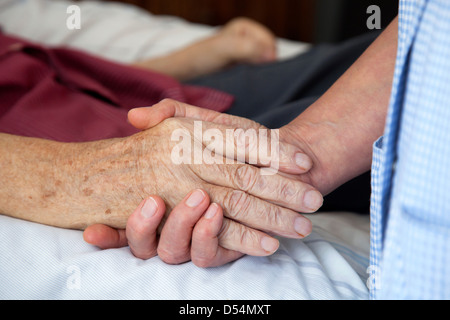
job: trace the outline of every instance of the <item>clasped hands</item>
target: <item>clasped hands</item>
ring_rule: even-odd
[[[309,235],[312,229],[311,222],[300,213],[313,213],[321,207],[323,200],[322,196],[313,185],[311,170],[313,166],[312,156],[304,151],[308,147],[300,137],[294,137],[291,130],[280,129],[278,173],[273,175],[261,174],[262,164],[252,165],[247,163],[199,164],[173,164],[171,153],[175,143],[170,139],[174,130],[182,128],[192,133],[194,121],[201,121],[206,127],[215,128],[222,131],[239,128],[260,130],[262,126],[250,120],[192,106],[173,100],[165,100],[154,106],[131,110],[128,117],[131,124],[143,131],[133,136],[117,140],[101,150],[114,150],[103,158],[82,167],[90,171],[93,194],[106,191],[100,187],[106,180],[112,185],[114,196],[109,197],[105,208],[116,204],[113,210],[123,211],[112,215],[110,220],[93,219],[84,232],[84,240],[103,249],[123,247],[128,245],[135,256],[142,259],[148,259],[157,255],[168,264],[180,264],[190,260],[199,267],[210,267],[219,266],[235,260],[244,255],[263,256],[271,255],[278,249],[279,243],[275,236],[300,239]],[[127,216],[127,209],[131,204],[140,202],[137,208],[129,210],[132,214]],[[250,157],[255,148],[246,148],[246,160]]]

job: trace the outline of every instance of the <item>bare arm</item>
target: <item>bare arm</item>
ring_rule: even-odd
[[[5,134],[0,134],[0,170],[0,179],[2,182],[0,185],[0,212],[20,218],[26,218],[29,220],[34,220],[34,213],[38,214],[43,222],[50,222],[52,214],[50,212],[43,214],[39,209],[46,201],[45,199],[55,195],[54,190],[47,190],[47,181],[53,180],[53,184],[56,184],[57,178],[53,179],[54,175],[52,169],[57,161],[53,156],[55,153],[55,144],[48,143],[44,140],[26,138]],[[29,170],[32,166],[33,170]]]
[[[380,36],[334,85],[315,103],[297,118],[282,129],[286,137],[290,136],[307,145],[302,148],[309,150],[308,154],[313,158],[314,168],[309,175],[311,181],[322,193],[327,194],[342,184],[370,169],[373,144],[383,133],[390,96],[396,57],[397,43],[397,29],[398,23],[396,18]],[[293,143],[292,138],[288,140]]]
[[[93,202],[94,188],[90,188],[88,170],[78,170],[81,166],[76,163],[74,155],[87,147],[82,144],[67,144],[44,140],[4,134],[0,134],[0,190],[0,212],[17,218],[59,227],[81,229],[92,223],[124,223],[128,218],[127,212],[116,207],[102,208],[102,201]],[[196,200],[195,205],[190,204],[188,196],[172,210],[160,236],[158,232],[159,226],[166,212],[166,205],[161,197],[155,196],[150,197],[137,206],[130,218],[131,225],[125,236],[125,231],[118,232],[103,225],[94,225],[91,229],[96,231],[85,233],[85,240],[108,247],[111,240],[114,247],[129,245],[134,254],[144,260],[159,254],[161,259],[167,263],[182,263],[191,259],[201,267],[221,265],[241,257],[243,253],[218,247],[218,237],[222,228],[223,214],[221,207],[211,203],[207,193],[203,192],[204,197],[202,201]],[[269,253],[277,249],[279,242],[266,240],[265,244],[275,246],[271,248],[263,248]],[[130,194],[121,202],[134,202]],[[105,199],[110,198],[106,191],[108,185],[103,185]],[[216,209],[216,213],[211,216],[211,209]],[[102,169],[108,170],[103,161]],[[84,168],[95,166],[93,162]],[[99,148],[95,152],[105,153]],[[79,173],[83,173],[80,184]]]
[[[159,72],[170,76],[181,81],[192,79],[201,76],[217,71],[229,64],[229,58],[223,49],[223,38],[218,34],[175,52],[160,57],[136,62],[134,66]]]
[[[99,202],[95,194],[98,188],[90,175],[95,175],[92,170],[95,159],[99,160],[109,152],[114,145],[115,140],[98,141],[94,144],[70,144],[41,139],[24,137],[0,133],[0,181],[0,213],[26,220],[59,227],[77,229],[82,229],[95,221],[115,224],[119,224],[126,220],[126,212],[109,212],[106,202]],[[111,171],[111,167],[104,167],[105,171]],[[88,157],[82,157],[83,153]],[[87,161],[79,161],[83,158]],[[100,160],[97,164],[102,164]],[[89,154],[93,155],[90,159]]]
[[[256,22],[245,18],[238,18],[231,21],[215,34],[207,38],[164,56],[136,62],[134,66],[159,72],[173,77],[181,81],[190,79],[212,73],[220,70],[234,63],[259,63],[272,61],[276,59],[276,44],[275,37],[270,30]]]
[[[105,224],[114,228],[124,229],[129,216],[147,195],[157,194],[164,200],[168,213],[192,190],[200,188],[208,193],[213,201],[221,205],[226,217],[219,239],[223,248],[253,255],[267,255],[263,244],[274,240],[264,232],[295,238],[303,238],[311,232],[311,222],[296,212],[315,212],[322,203],[320,194],[307,184],[276,175],[268,176],[261,174],[260,169],[246,164],[227,164],[224,159],[221,163],[205,164],[177,163],[173,160],[172,150],[178,143],[171,140],[172,133],[182,127],[188,133],[190,142],[193,136],[194,121],[187,119],[168,119],[157,126],[129,137],[81,143],[65,143],[0,134],[0,178],[2,182],[0,189],[0,212],[18,218],[64,228],[83,229],[94,224]],[[312,204],[303,198],[312,193],[320,199]],[[195,142],[193,152],[202,151],[204,146]],[[293,156],[289,161],[301,172],[306,171],[293,164]],[[262,198],[273,199],[266,202]]]

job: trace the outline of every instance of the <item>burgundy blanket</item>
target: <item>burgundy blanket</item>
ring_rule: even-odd
[[[227,110],[233,102],[233,97],[225,93],[207,88],[183,85],[173,78],[157,73],[111,62],[76,50],[65,48],[49,48],[0,33],[0,132],[67,142],[79,142],[127,136],[138,132],[126,120],[128,110],[137,107],[150,106],[165,98],[171,98],[194,105],[222,112]]]

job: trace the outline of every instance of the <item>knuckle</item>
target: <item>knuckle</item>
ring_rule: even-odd
[[[236,171],[235,169],[232,179],[234,183],[240,190],[245,191],[251,190],[255,185],[258,179],[258,175],[256,171],[253,167],[245,165],[242,165],[244,166],[240,166]]]
[[[301,210],[304,196],[305,192],[307,191],[305,187],[302,182],[285,179],[282,179],[278,184],[275,189],[274,200],[278,202],[284,203],[288,203],[290,208],[294,208],[297,210]]]
[[[233,222],[230,222],[232,221],[228,219],[224,219],[221,229],[218,234],[219,244],[223,247],[226,242],[230,237],[229,238],[230,233],[232,230],[231,225],[232,227]]]
[[[209,240],[212,236],[212,233],[210,229],[211,228],[203,227],[204,226],[200,227],[196,226],[194,230],[194,234],[195,238],[199,240],[201,242]]]
[[[280,225],[283,225],[283,209],[276,205],[264,202],[260,202],[255,210],[252,210],[254,214],[258,214],[258,221],[254,223],[256,223],[258,228],[262,230],[271,230],[276,231]]]
[[[259,247],[259,235],[257,231],[241,224],[234,222],[230,220],[230,223],[226,224],[223,229],[219,235],[219,245],[222,247],[227,249],[241,252],[245,254],[252,254],[254,251],[254,249]]]
[[[237,155],[242,158],[248,153],[249,160],[255,160],[250,156],[254,156],[258,150],[258,143],[257,132],[254,128],[250,128],[246,130],[242,129],[236,129],[234,133],[235,144],[237,151]],[[253,51],[250,46],[247,51]]]
[[[296,198],[296,193],[295,188],[291,182],[282,181],[278,189],[278,196],[282,199],[288,201],[294,200],[293,199],[295,196]]]
[[[229,192],[228,192],[225,198],[225,205],[229,210],[229,214],[234,218],[238,218],[245,217],[248,211],[251,206],[251,200],[249,196],[245,192],[238,190],[234,190]]]
[[[194,221],[195,223],[194,217],[191,213],[195,211],[191,209],[193,208],[188,209],[187,207],[183,208],[179,206],[178,206],[174,209],[173,209],[169,216],[168,221],[170,218],[170,227],[175,228],[182,230],[188,226],[191,226]]]
[[[270,205],[268,208],[267,213],[265,216],[266,226],[274,228],[272,229],[277,229],[277,227],[283,225],[283,220],[284,222],[282,209],[278,206],[274,205]]]
[[[238,227],[236,231],[238,233],[237,236],[239,242],[241,246],[246,247],[254,247],[258,246],[259,241],[259,237],[258,236],[253,230],[242,225],[239,225],[239,229]]]
[[[152,232],[154,228],[153,226],[150,226],[143,223],[137,223],[136,221],[132,221],[134,222],[128,224],[127,226],[128,232],[128,234],[132,234],[134,239],[142,239],[142,240],[146,238],[148,234]]]

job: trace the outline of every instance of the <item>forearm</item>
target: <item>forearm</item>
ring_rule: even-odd
[[[124,205],[123,210],[111,210],[111,200],[108,196],[109,192],[103,183],[109,178],[101,172],[106,168],[104,162],[110,163],[111,157],[106,156],[102,157],[103,150],[110,149],[114,141],[107,140],[85,144],[76,144],[62,143],[41,139],[22,137],[5,134],[0,134],[0,193],[0,213],[13,217],[25,220],[58,227],[74,229],[83,229],[94,223],[103,223],[115,226],[123,226],[126,222],[126,215],[129,208]],[[111,188],[118,186],[110,184]],[[137,200],[131,204],[127,204],[131,207]]]
[[[270,30],[256,22],[246,18],[236,18],[231,21],[213,35],[172,53],[162,57],[140,61],[134,64],[135,66],[156,71],[173,77],[181,81],[188,80],[215,72],[235,63],[257,63],[270,62],[276,60],[276,41],[275,37]]]
[[[297,135],[303,138],[311,149],[316,169],[322,172],[318,187],[325,194],[351,179],[369,170],[372,157],[372,146],[375,140],[381,136],[383,132],[390,95],[395,65],[397,45],[397,19],[395,19],[381,35],[333,86],[315,103],[289,125],[297,130]]]
[[[229,62],[223,47],[223,40],[220,35],[216,35],[195,43],[187,47],[164,56],[159,57],[142,61],[136,62],[134,66],[152,70],[172,77],[181,81],[187,80],[208,74],[217,71],[226,66]]]
[[[62,144],[41,139],[28,138],[4,134],[0,134],[0,178],[2,182],[0,186],[0,213],[27,220],[51,224],[54,220],[54,214],[51,209],[53,202],[58,195],[58,181],[60,181],[55,169],[58,163],[58,149]],[[47,208],[50,210],[43,210]]]

